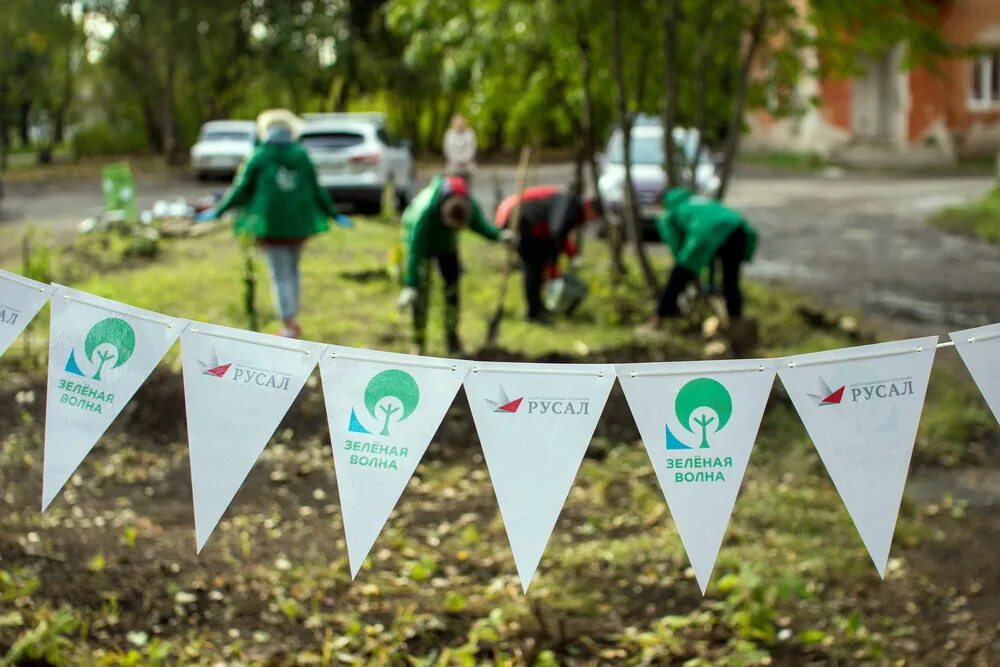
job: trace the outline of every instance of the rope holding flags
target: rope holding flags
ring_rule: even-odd
[[[523,589],[527,593],[616,379],[621,386],[703,594],[707,588],[776,376],[780,378],[880,574],[884,575],[936,349],[954,345],[994,414],[1000,421],[1000,323],[952,333],[946,344],[927,337],[772,359],[626,364],[562,364],[496,363],[424,357],[293,340],[171,317],[57,285],[48,285],[0,270],[0,356],[48,301],[52,301],[41,508],[46,509],[173,344],[180,338],[192,478],[196,548],[201,550],[316,366],[320,369],[352,576],[356,576],[459,391],[465,389]]]

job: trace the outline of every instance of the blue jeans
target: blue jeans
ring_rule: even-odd
[[[299,264],[303,243],[297,243],[286,245],[262,245],[267,262],[272,285],[272,292],[278,316],[285,322],[297,316],[299,309],[300,277]]]

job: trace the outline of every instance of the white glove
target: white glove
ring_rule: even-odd
[[[516,238],[515,234],[512,230],[508,229],[501,229],[499,233],[499,240],[505,243],[511,244],[515,242]]]
[[[397,303],[397,307],[401,310],[411,307],[417,296],[417,290],[412,287],[405,287],[400,293]]]

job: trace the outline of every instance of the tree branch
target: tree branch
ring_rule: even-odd
[[[743,117],[751,70],[755,56],[762,42],[768,18],[768,0],[760,0],[751,28],[748,45],[742,60],[739,76],[736,81],[732,111],[727,131],[726,144],[719,188],[715,197],[720,200],[724,199],[729,184],[736,153],[738,149],[742,127]]]

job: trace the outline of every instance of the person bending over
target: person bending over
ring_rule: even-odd
[[[542,185],[525,189],[521,198],[519,229],[510,229],[512,214],[518,199],[515,193],[502,201],[496,212],[495,223],[498,227],[508,229],[517,235],[517,249],[524,265],[523,277],[528,320],[539,322],[548,322],[548,314],[542,302],[542,288],[545,280],[559,277],[559,259],[563,253],[573,261],[577,258],[579,250],[573,238],[573,232],[593,216],[591,203],[570,192],[553,185]]]
[[[401,309],[412,307],[414,353],[423,354],[425,350],[431,264],[436,263],[444,284],[444,314],[447,349],[450,354],[461,354],[461,346],[458,330],[460,310],[460,281],[461,267],[458,254],[458,232],[466,227],[490,240],[512,240],[513,236],[508,230],[499,230],[487,221],[475,199],[470,196],[467,183],[463,178],[452,176],[438,176],[414,198],[402,215],[403,239],[406,256],[403,278],[404,286],[397,302]]]
[[[688,284],[713,263],[718,258],[722,271],[722,290],[730,320],[734,323],[743,317],[743,298],[740,283],[741,265],[752,258],[757,244],[757,232],[741,214],[715,200],[695,195],[689,189],[675,188],[664,193],[664,209],[655,222],[661,239],[671,249],[675,263],[658,303],[655,315],[641,329],[654,330],[660,327],[665,319],[677,316],[679,311],[678,299]]]

